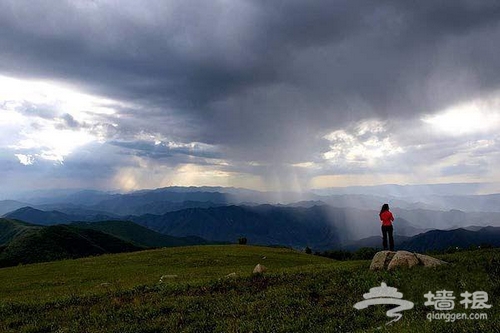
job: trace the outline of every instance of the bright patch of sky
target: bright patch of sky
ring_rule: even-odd
[[[92,142],[102,140],[101,119],[103,115],[109,116],[114,114],[113,105],[117,105],[116,101],[86,94],[60,83],[24,80],[0,76],[0,128],[1,148],[9,148],[23,165],[29,166],[39,159],[60,163],[64,163],[64,158],[80,147]]]
[[[491,97],[493,98],[471,101],[454,106],[432,115],[427,115],[422,118],[423,122],[430,125],[434,131],[447,135],[457,136],[475,134],[485,134],[500,130],[500,98]]]
[[[384,159],[396,154],[404,153],[404,149],[398,145],[395,141],[390,132],[386,129],[387,123],[374,120],[369,120],[355,124],[352,128],[348,129],[336,130],[323,137],[330,142],[330,150],[323,154],[324,159],[334,164],[355,164],[361,166],[374,167]]]

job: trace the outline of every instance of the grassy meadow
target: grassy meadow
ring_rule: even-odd
[[[439,256],[451,264],[435,268],[416,267],[388,272],[369,272],[369,261],[337,261],[281,248],[230,245],[169,248],[20,266],[0,269],[0,332],[240,332],[500,332],[500,250],[493,249],[469,251]],[[414,308],[404,312],[401,320],[390,325],[384,325],[390,320],[384,313],[391,308],[381,305],[358,311],[352,307],[373,287],[379,286],[382,281],[403,293],[405,299],[416,303]],[[483,312],[488,314],[488,320],[427,321],[425,315],[435,309],[424,306],[424,293],[444,289],[454,291],[456,306],[452,312]],[[466,310],[458,303],[462,292],[480,290],[489,293],[490,309]],[[269,270],[262,275],[252,276],[252,270],[257,263],[265,265]]]

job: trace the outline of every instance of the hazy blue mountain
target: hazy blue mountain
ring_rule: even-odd
[[[23,207],[7,214],[6,213],[4,217],[11,219],[15,219],[31,223],[43,225],[64,224],[72,221],[71,216],[57,211],[44,211],[40,210],[30,207]]]
[[[500,213],[476,212],[466,212],[457,210],[443,211],[436,211],[420,209],[406,210],[395,208],[392,210],[396,217],[400,217],[406,220],[414,226],[424,229],[446,229],[454,227],[463,227],[472,225],[485,226],[500,226]]]
[[[420,199],[424,202],[432,204],[437,207],[448,210],[458,210],[470,212],[500,212],[500,194],[491,194],[487,195],[462,195],[430,196]]]
[[[403,209],[415,209],[419,208],[424,209],[431,209],[429,210],[437,209],[437,207],[429,204],[425,204],[421,202],[414,202],[413,199],[405,200],[393,197],[377,195],[355,194],[338,194],[336,195],[327,195],[320,197],[320,200],[325,203],[334,207],[345,208],[352,208],[370,210],[379,210],[384,203],[390,203],[390,207],[397,207]]]
[[[226,203],[216,203],[209,201],[154,201],[145,203],[142,199],[137,203],[133,198],[127,197],[122,197],[122,198],[104,202],[93,207],[97,209],[105,210],[110,214],[133,215],[155,214],[159,215],[174,211],[190,208],[203,208],[216,207],[226,205]]]
[[[109,205],[113,210],[115,206],[131,204],[138,206],[155,202],[164,202],[168,201],[173,202],[192,201],[221,203],[236,202],[237,200],[232,194],[225,192],[220,192],[213,190],[216,188],[178,187],[159,188],[158,189],[137,191],[123,194],[88,190],[75,191],[73,190],[46,191],[40,191],[33,194],[21,197],[23,202],[26,202],[33,206],[61,204],[69,204],[77,206],[84,206],[89,209],[100,210],[99,207],[104,207],[106,212]],[[228,191],[232,189],[228,188]]]
[[[320,206],[327,205],[325,202],[317,200],[307,200],[305,201],[301,201],[288,204],[285,205],[281,204],[276,205],[276,206],[295,207],[302,207],[309,208],[315,206]],[[248,204],[244,204],[247,206],[257,206],[255,203],[254,205]]]
[[[500,212],[500,194],[479,194],[483,191],[488,191],[491,184],[475,183],[459,183],[455,184],[434,184],[412,185],[392,185],[358,186],[339,188],[330,188],[314,190],[311,192],[331,199],[320,199],[331,205],[342,207],[350,207],[363,208],[359,205],[364,203],[365,207],[375,209],[374,205],[382,203],[382,201],[388,202],[392,206],[404,209],[416,209],[439,210],[447,211],[452,210],[459,210],[469,212]]]
[[[124,213],[123,209],[127,209],[131,203],[137,208],[146,205],[161,202],[211,202],[217,205],[223,204],[227,205],[231,204],[254,203],[258,204],[269,203],[275,204],[280,203],[286,204],[304,200],[315,200],[320,197],[312,193],[278,192],[263,192],[239,188],[227,187],[177,187],[175,186],[155,189],[141,190],[123,194],[105,192],[90,190],[70,190],[38,191],[19,197],[19,200],[29,203],[30,206],[50,205],[57,204],[71,204],[79,206],[87,206],[88,209],[99,210],[119,214],[133,213],[131,211]]]
[[[383,239],[382,238],[382,233],[378,236],[373,236],[348,243],[342,246],[342,249],[350,251],[354,251],[364,247],[375,248],[382,249],[383,245],[382,243]],[[411,237],[404,236],[400,235],[394,235],[394,239],[395,245],[396,250],[400,248],[401,244],[410,239]]]
[[[216,207],[205,209],[189,209],[168,213],[160,216],[151,214],[140,216],[129,216],[128,219],[160,232],[175,236],[195,235],[209,240],[224,241],[235,241],[239,236],[244,236],[254,243],[265,244],[279,244],[296,247],[314,246],[324,248],[331,246],[340,247],[341,244],[362,238],[380,234],[380,223],[377,216],[377,212],[352,209],[337,208],[324,205],[308,207],[298,207],[262,205],[258,206],[232,206]],[[412,236],[426,230],[414,227],[408,221],[398,218],[395,223],[395,227],[398,232],[404,235]]]
[[[48,204],[33,206],[33,208],[44,211],[58,211],[65,214],[69,215],[78,216],[87,216],[91,217],[96,216],[106,216],[115,218],[119,218],[121,215],[114,214],[109,212],[92,209],[87,206],[71,204],[71,203],[62,203],[58,204]]]
[[[256,206],[258,207],[236,206],[215,207],[206,209],[196,208],[183,210],[160,215],[149,214],[138,217],[133,217],[133,221],[156,231],[178,237],[193,235],[212,241],[235,241],[240,237],[246,237],[251,244],[263,244],[267,245],[276,244],[300,248],[313,245],[318,248],[329,248],[340,243],[342,236],[335,225],[331,223],[329,218],[330,210],[328,206],[316,206],[309,208],[278,207],[269,205]]]
[[[67,205],[68,210],[82,215],[56,211],[43,211],[28,207],[6,214],[6,217],[43,225],[58,224],[80,221],[92,222],[110,220],[130,220],[162,233],[178,237],[195,236],[212,241],[234,242],[239,237],[244,236],[248,238],[253,237],[253,242],[263,244],[279,244],[296,247],[312,246],[323,247],[332,245],[339,246],[360,239],[380,235],[380,222],[378,218],[378,210],[365,210],[354,208],[344,208],[332,207],[316,201],[308,201],[290,205],[220,206],[211,202],[157,202],[150,205],[159,205],[147,209],[181,209],[163,214],[124,215],[112,214],[92,214],[99,210]],[[413,236],[431,229],[447,229],[473,225],[480,226],[500,226],[500,213],[486,213],[464,212],[456,210],[448,211],[435,211],[420,209],[409,210],[393,208],[396,219],[394,223],[395,233],[404,236]],[[134,196],[120,196],[116,210],[128,203],[128,207],[138,208],[133,206]],[[189,194],[204,195],[207,192],[185,192]],[[206,208],[196,207],[203,204],[210,206]],[[195,207],[182,209],[187,204]],[[176,192],[168,192],[170,196]],[[215,192],[211,194],[220,195]]]
[[[477,231],[486,227],[482,226],[468,226],[466,227],[461,228],[463,229],[473,231]],[[447,230],[459,229],[459,227],[452,227],[454,228],[450,228]]]
[[[410,185],[401,185],[389,184],[369,186],[356,186],[329,188],[312,190],[312,192],[322,195],[334,195],[353,194],[387,196],[398,198],[411,197],[418,197],[436,195],[440,196],[453,195],[473,195],[479,192],[486,185],[481,183],[451,183],[447,184],[432,184]]]
[[[249,242],[256,244],[279,244],[299,248],[308,246],[320,249],[339,247],[355,240],[381,234],[378,212],[353,209],[338,208],[325,205],[321,205],[309,207],[300,207],[261,205],[259,206],[231,206],[215,207],[204,209],[198,208],[182,210],[161,215],[148,214],[141,216],[133,216],[127,217],[135,222],[162,233],[177,236],[195,235],[211,241],[233,241],[242,236],[248,237]],[[405,219],[398,217],[393,224],[397,233],[407,237],[426,231],[413,225]]]
[[[476,231],[473,231],[460,228],[461,229],[447,230],[432,230],[422,234],[412,237],[400,245],[400,249],[403,249],[415,252],[422,252],[434,250],[444,250],[451,247],[467,248],[471,246],[479,246],[483,244],[488,244],[496,247],[500,247],[500,227],[486,227]]]
[[[174,237],[159,233],[129,221],[103,221],[99,222],[77,222],[70,225],[80,228],[98,230],[139,246],[146,247],[169,247],[208,244],[208,242],[201,238],[192,236],[190,237]]]
[[[488,190],[484,184],[478,183],[466,184],[397,185],[384,185],[321,189],[308,192],[263,192],[238,188],[227,187],[170,187],[137,191],[123,194],[90,190],[69,190],[35,191],[15,199],[35,208],[40,205],[63,204],[72,204],[78,206],[84,206],[88,209],[101,211],[121,215],[145,213],[149,204],[154,210],[147,213],[159,214],[166,211],[159,209],[157,203],[178,202],[186,201],[197,202],[211,202],[217,205],[225,205],[249,203],[262,204],[291,204],[302,201],[321,201],[335,207],[378,210],[383,203],[388,203],[393,207],[410,210],[414,209],[437,210],[447,211],[452,209],[464,211],[479,212],[500,212],[500,194],[478,195],[482,190]],[[129,208],[131,204],[135,207],[136,211]],[[61,210],[57,207],[53,210]]]
[[[204,207],[219,205],[225,205],[237,200],[226,193],[212,192],[176,192],[155,190],[116,196],[108,200],[105,200],[96,205],[90,206],[93,209],[122,215],[145,214],[149,208],[153,212],[170,211],[200,205]],[[186,207],[183,207],[183,202],[187,202]]]
[[[394,222],[393,223],[394,230],[400,235],[403,236],[410,237],[430,230],[430,228],[419,228],[417,227],[413,224],[405,219],[400,217],[396,217]],[[379,226],[379,232],[380,230],[380,224]]]
[[[5,214],[23,207],[28,206],[28,204],[22,202],[11,200],[4,200],[0,201],[0,216],[2,216]]]
[[[7,217],[44,225],[59,224],[80,221],[92,222],[108,220],[131,220],[163,233],[175,236],[196,236],[210,240],[235,242],[235,225],[222,225],[221,221],[231,220],[237,225],[246,223],[245,234],[258,234],[262,231],[258,228],[274,228],[272,233],[265,237],[259,235],[256,239],[265,244],[298,244],[315,243],[324,244],[324,239],[303,239],[298,243],[282,233],[300,220],[305,235],[309,234],[308,227],[313,234],[318,225],[331,230],[340,236],[335,241],[347,242],[380,234],[380,224],[377,211],[370,211],[351,208],[338,208],[325,205],[300,207],[263,205],[259,206],[242,206],[238,208],[234,206],[225,206],[179,210],[161,215],[154,214],[118,216],[96,215],[75,215],[54,211],[46,212],[28,207],[23,208],[6,215]],[[410,221],[396,215],[395,232],[405,236],[411,236],[425,231],[427,229],[417,227]],[[177,234],[170,233],[170,229],[166,229],[172,220],[179,224],[178,216],[182,216],[184,224],[173,229]],[[443,212],[426,212],[431,219],[436,213],[439,217]],[[422,217],[422,212],[416,215],[411,211],[410,217]],[[206,236],[210,229],[217,235],[210,235],[211,239]],[[208,231],[199,230],[194,226],[202,227]],[[400,216],[407,212],[402,210]],[[239,233],[244,232],[238,229]]]
[[[408,237],[399,235],[394,236],[396,250],[406,250],[416,252],[438,251],[457,247],[463,249],[472,246],[488,245],[500,247],[500,227],[472,227],[472,230],[461,228],[449,230],[431,230],[421,234],[412,237]],[[374,236],[358,240],[344,245],[342,249],[353,251],[363,247],[382,248],[382,235]]]
[[[123,219],[120,217],[101,214],[80,215],[68,214],[58,211],[44,211],[30,207],[24,207],[4,215],[4,217],[41,225],[46,225],[65,224],[76,221],[95,221],[112,220]]]
[[[17,199],[28,203],[33,206],[40,205],[53,204],[70,203],[76,205],[83,205],[87,206],[94,205],[104,200],[109,200],[115,196],[119,196],[121,194],[116,194],[94,190],[41,190],[37,191],[34,191]]]

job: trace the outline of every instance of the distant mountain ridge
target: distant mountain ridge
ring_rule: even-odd
[[[65,224],[77,221],[90,221],[113,220],[119,220],[119,217],[99,214],[85,215],[67,214],[56,210],[48,211],[39,210],[32,207],[24,207],[4,215],[5,218],[15,219],[35,224],[46,225]]]
[[[28,206],[29,206],[29,204],[13,200],[4,200],[0,201],[0,216],[4,216],[3,215],[23,207]]]
[[[356,240],[380,234],[380,227],[377,211],[337,208],[322,204],[314,205],[322,202],[304,202],[297,204],[277,206],[269,205],[247,206],[216,206],[205,208],[188,208],[161,214],[130,215],[126,216],[88,215],[75,215],[54,211],[45,212],[30,207],[26,207],[5,215],[8,218],[22,220],[32,223],[46,225],[71,223],[76,221],[87,222],[108,221],[117,220],[134,222],[161,233],[177,237],[196,236],[211,241],[233,242],[240,237],[246,237],[256,244],[279,244],[298,248],[315,246],[319,248],[332,247],[340,247]],[[419,209],[407,210],[395,208],[395,233],[405,236],[413,236],[431,229],[444,229],[455,228],[467,225],[499,225],[500,213],[467,213],[459,211],[431,211]]]
[[[260,205],[258,206],[226,206],[203,209],[199,208],[187,209],[160,215],[147,214],[142,216],[133,216],[127,217],[137,223],[159,232],[175,236],[195,235],[211,241],[233,241],[242,236],[247,237],[250,243],[266,245],[277,244],[298,248],[311,247],[325,249],[338,246],[354,238],[360,228],[368,235],[379,233],[380,225],[374,212],[331,207],[326,205],[307,207]],[[415,229],[401,219],[401,229],[404,230],[404,224],[407,224],[408,229]]]
[[[137,191],[124,194],[95,191],[59,191],[53,195],[48,192],[41,192],[31,199],[35,205],[21,208],[6,214],[5,217],[42,225],[65,224],[74,222],[121,221],[132,221],[163,234],[178,237],[196,236],[211,241],[234,242],[240,237],[247,237],[251,243],[267,245],[278,244],[299,248],[308,246],[320,248],[345,246],[357,240],[381,234],[378,216],[380,205],[388,200],[395,215],[395,233],[408,237],[433,229],[453,229],[474,225],[481,227],[489,225],[500,226],[500,212],[466,212],[458,210],[430,210],[425,207],[438,207],[452,199],[460,203],[463,198],[473,200],[487,200],[482,196],[453,196],[449,198],[442,195],[452,192],[465,193],[479,184],[447,184],[433,186],[409,186],[387,185],[370,188],[369,194],[351,193],[343,194],[319,193],[283,193],[263,192],[234,188],[212,187],[171,187]],[[398,193],[405,195],[439,193],[437,197],[429,196],[417,204],[407,201],[407,197],[397,198],[387,196]],[[497,201],[497,196],[488,196],[488,207]]]
[[[141,190],[128,193],[115,193],[90,190],[80,190],[36,191],[15,200],[38,209],[64,211],[69,203],[81,209],[97,211],[118,215],[142,215],[148,213],[160,215],[171,211],[189,208],[229,205],[257,205],[262,204],[287,205],[311,201],[323,202],[333,207],[378,210],[383,203],[389,203],[391,207],[396,207],[407,210],[419,209],[439,211],[460,210],[466,212],[495,212],[500,213],[500,194],[477,194],[489,189],[486,184],[476,183],[463,184],[389,185],[368,186],[324,189],[298,193],[292,192],[266,192],[230,187],[183,187],[175,186],[162,188]],[[7,211],[21,208],[17,206]],[[0,201],[0,213],[3,207]]]
[[[354,241],[346,244],[341,248],[344,250],[351,251],[355,251],[361,248],[377,248],[381,249],[383,245],[382,244],[382,235],[377,236],[373,236]],[[402,236],[397,234],[394,235],[395,247],[397,249],[401,249],[403,244],[412,237]]]
[[[495,247],[500,247],[500,227],[484,227],[480,228],[474,227],[472,231],[462,228],[447,230],[431,230],[412,237],[408,237],[397,235],[394,236],[396,250],[405,250],[413,252],[442,251],[451,248],[457,248],[464,249],[473,246],[489,245]],[[353,251],[363,247],[382,248],[382,235],[359,240],[350,243],[343,247],[343,249]]]
[[[432,230],[425,233],[414,236],[402,243],[400,247],[403,249],[415,252],[422,252],[434,250],[443,250],[454,247],[458,247],[463,249],[472,246],[478,246],[485,244],[496,247],[500,247],[500,227],[485,227],[476,231],[467,230],[462,228],[451,230]]]

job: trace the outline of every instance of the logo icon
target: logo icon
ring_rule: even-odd
[[[365,300],[355,304],[353,307],[359,310],[364,309],[371,305],[380,305],[380,304],[397,305],[398,306],[387,311],[386,314],[389,318],[395,318],[385,324],[387,325],[397,321],[402,318],[401,311],[412,309],[414,307],[414,303],[403,299],[402,300],[403,294],[397,291],[397,289],[392,287],[388,287],[386,283],[382,282],[380,287],[371,288],[369,293],[365,293],[363,297]]]

